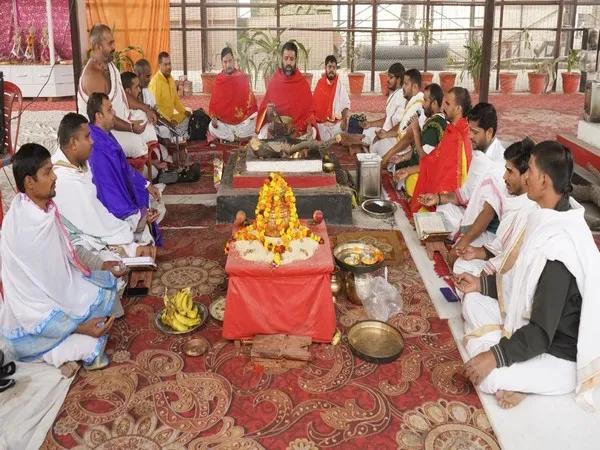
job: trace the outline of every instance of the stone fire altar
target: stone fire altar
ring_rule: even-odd
[[[224,168],[220,186],[217,193],[217,223],[232,223],[238,210],[244,210],[250,218],[254,218],[254,211],[258,198],[259,189],[270,172],[280,172],[295,192],[299,217],[305,219],[311,218],[315,209],[322,210],[329,224],[352,224],[352,190],[346,186],[337,185],[335,170],[338,166],[334,157],[329,155],[326,149],[308,148],[309,142],[298,154],[299,158],[280,158],[264,152],[264,146],[260,151],[252,151],[249,145],[241,148],[230,157]],[[324,160],[331,171],[327,172],[323,170]],[[254,141],[255,149],[265,141]]]

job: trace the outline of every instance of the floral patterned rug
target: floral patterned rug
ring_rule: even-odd
[[[345,339],[337,346],[321,344],[311,346],[312,359],[304,369],[267,370],[251,361],[245,350],[221,338],[221,324],[211,319],[192,335],[170,336],[157,331],[153,320],[162,303],[160,296],[165,290],[191,286],[198,299],[207,305],[225,289],[223,244],[230,234],[230,226],[214,226],[204,229],[165,229],[165,246],[159,252],[160,269],[155,273],[151,296],[126,301],[126,316],[114,325],[107,351],[113,359],[109,367],[97,372],[80,371],[42,448],[153,449],[284,449],[303,450],[336,447],[346,449],[457,449],[500,449],[474,389],[461,375],[462,362],[446,322],[438,318],[400,233],[393,231],[367,231],[329,227],[329,233],[339,242],[358,238],[381,246],[390,264],[390,280],[403,289],[404,311],[390,320],[405,336],[405,349],[398,361],[383,365],[368,364],[354,356]],[[339,328],[344,332],[357,321],[365,317],[363,309],[339,298],[336,305]],[[205,339],[210,347],[203,357],[187,357],[181,349],[190,337]]]

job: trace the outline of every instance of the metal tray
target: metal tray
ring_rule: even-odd
[[[174,335],[186,334],[196,330],[202,326],[206,321],[209,315],[207,307],[204,304],[197,302],[194,303],[198,306],[199,312],[202,318],[200,322],[196,325],[185,331],[177,331],[162,322],[161,317],[162,312],[164,308],[163,308],[156,313],[154,322],[156,327],[161,331],[167,334]]]
[[[222,323],[224,319],[224,312],[226,303],[226,299],[224,296],[220,296],[209,305],[209,312],[211,317],[218,322]],[[221,304],[223,307],[223,316],[220,316],[216,313],[215,308],[220,308]]]
[[[350,328],[347,334],[348,342],[353,352],[360,358],[372,363],[387,363],[396,360],[400,355],[404,348],[404,340],[400,332],[394,327],[384,322],[376,320],[364,320],[358,322]]]
[[[383,265],[384,261],[383,259],[373,264],[365,264],[360,261],[356,264],[345,263],[345,259],[353,255],[357,255],[361,258],[366,255],[372,255],[377,252],[384,253],[375,246],[358,241],[350,241],[338,245],[333,249],[333,254],[337,264],[344,270],[355,273],[369,273],[378,269]]]
[[[361,209],[368,215],[377,218],[385,218],[393,216],[398,206],[393,202],[387,200],[377,199],[370,199],[364,201],[361,205]]]

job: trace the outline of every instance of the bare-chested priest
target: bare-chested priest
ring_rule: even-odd
[[[113,133],[128,158],[136,158],[148,155],[149,147],[158,146],[158,139],[152,124],[156,122],[157,117],[154,111],[142,102],[134,98],[128,98],[123,88],[119,71],[112,61],[115,49],[115,42],[111,29],[102,23],[94,26],[90,32],[90,43],[92,48],[89,60],[82,72],[77,93],[78,111],[83,115],[87,114],[87,105],[89,97],[96,92],[107,94],[113,106],[115,113],[115,126]],[[130,110],[140,110],[140,115],[132,116]]]
[[[597,293],[597,276],[600,271],[600,255],[584,218],[584,208],[570,197],[573,160],[570,151],[557,142],[545,140],[534,147],[528,164],[527,195],[541,206],[529,216],[527,226],[518,246],[506,254],[504,263],[505,273],[477,278],[469,274],[459,275],[456,286],[467,294],[463,303],[463,314],[466,319],[467,351],[471,358],[465,365],[465,374],[485,393],[495,394],[501,407],[515,407],[527,394],[558,395],[575,391],[577,402],[586,409],[597,408],[597,388],[600,381],[600,328],[596,325],[600,312],[600,297]]]

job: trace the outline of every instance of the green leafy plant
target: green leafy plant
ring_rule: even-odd
[[[238,45],[239,65],[240,69],[248,73],[252,80],[255,88],[259,73],[265,79],[270,78],[281,65],[281,47],[283,46],[282,37],[283,33],[288,30],[282,30],[272,33],[260,30],[251,30],[246,34],[242,35],[238,40]],[[290,41],[296,44],[298,48],[298,64],[303,63],[305,68],[308,60],[309,50],[299,41],[292,39]]]
[[[567,57],[567,72],[570,72],[569,73],[579,64],[580,60],[580,54],[578,50],[572,49]]]
[[[433,34],[430,30],[433,26],[433,21],[431,20],[425,23],[414,33],[413,38],[415,45],[425,45],[425,43],[432,44],[433,40]]]
[[[130,55],[132,53],[137,53],[141,59],[144,55],[143,51],[140,47],[134,46],[128,46],[120,50],[115,50],[113,57],[113,62],[119,71],[122,72],[128,70],[133,70],[134,62]]]
[[[466,45],[464,47],[467,51],[465,62],[461,74],[461,81],[466,71],[472,78],[475,84],[480,80],[482,63],[482,51],[481,40],[479,40],[475,37]]]

